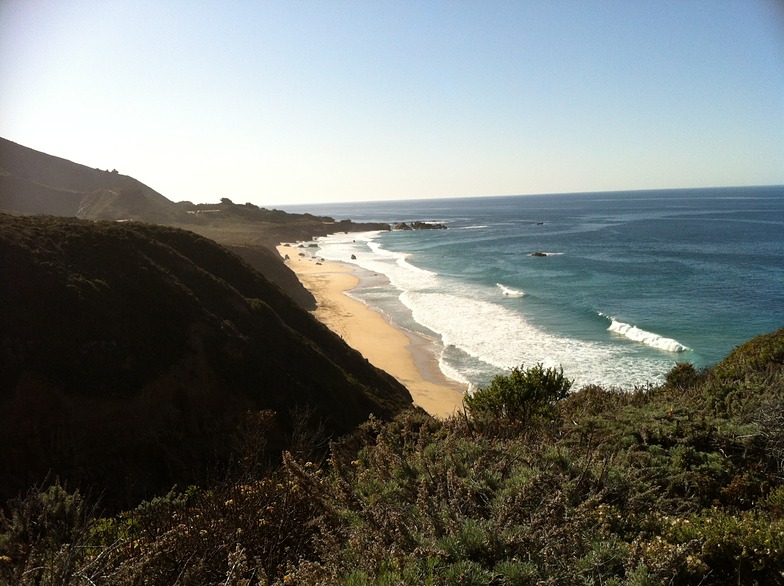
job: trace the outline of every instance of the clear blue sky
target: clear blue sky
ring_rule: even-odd
[[[157,0],[0,0],[0,137],[93,167],[113,169],[133,176],[175,201],[213,202],[222,197],[264,205],[292,203],[730,185],[784,184],[784,3],[780,0],[579,0],[451,1],[317,0],[177,1]]]

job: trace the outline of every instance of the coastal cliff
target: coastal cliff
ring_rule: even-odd
[[[176,485],[207,481],[216,470],[225,469],[231,457],[232,438],[250,413],[274,412],[264,440],[271,458],[285,446],[295,424],[294,411],[309,411],[309,425],[322,426],[328,436],[348,432],[372,414],[386,419],[412,403],[408,391],[390,376],[377,369],[239,257],[208,239],[179,229],[138,223],[98,222],[64,218],[0,215],[0,359],[3,375],[0,385],[0,500],[50,476],[104,493],[104,502],[129,503]]]

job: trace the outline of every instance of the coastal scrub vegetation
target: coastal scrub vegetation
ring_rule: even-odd
[[[211,485],[223,477],[231,455],[232,436],[253,413],[274,412],[263,432],[268,459],[279,461],[301,419],[292,412],[310,409],[313,429],[324,425],[333,436],[348,433],[372,414],[387,419],[411,405],[410,394],[398,381],[374,367],[243,259],[212,241],[184,230],[135,222],[87,221],[69,218],[0,215],[0,503],[48,476],[58,477],[71,488],[100,495],[103,506],[112,511],[129,508],[176,485]]]
[[[465,398],[464,403],[473,418],[490,418],[494,419],[505,418],[524,423],[537,416],[546,416],[552,413],[554,404],[567,396],[572,383],[564,377],[562,369],[544,368],[542,363],[526,370],[514,367],[508,375],[498,375],[493,379],[488,387],[480,389]]]
[[[592,385],[568,394],[569,382],[560,371],[537,367],[515,369],[466,401],[466,411],[442,421],[413,408],[386,422],[373,417],[323,450],[321,440],[309,435],[303,449],[285,453],[279,465],[247,466],[255,448],[252,441],[236,442],[235,463],[223,481],[207,486],[180,487],[118,514],[102,515],[86,496],[59,484],[37,487],[9,502],[0,517],[0,580],[15,584],[344,584],[349,585],[440,584],[726,585],[730,584],[784,584],[784,329],[747,342],[714,367],[700,371],[687,364],[676,364],[663,383],[625,392]]]

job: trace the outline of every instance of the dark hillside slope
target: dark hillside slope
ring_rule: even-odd
[[[282,260],[276,250],[263,246],[236,246],[223,244],[230,250],[239,256],[255,269],[281,288],[284,292],[306,310],[314,310],[316,306],[315,298],[302,284],[294,273]]]
[[[271,448],[286,433],[288,416],[293,408],[309,406],[333,434],[348,431],[372,413],[387,418],[411,403],[410,395],[397,381],[374,367],[239,257],[211,241],[182,230],[136,223],[93,222],[51,217],[16,217],[0,215],[0,408],[0,498],[6,498],[50,472],[77,485],[99,487],[114,502],[131,501],[183,483],[204,481],[210,469],[225,463],[236,426],[249,410],[273,409],[278,413],[278,436],[269,438]]]
[[[17,213],[62,215],[96,219],[132,219],[163,223],[180,215],[174,203],[137,180],[119,173],[95,169],[19,145],[0,137],[0,210]]]

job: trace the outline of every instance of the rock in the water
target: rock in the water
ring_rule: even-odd
[[[395,225],[394,229],[399,230],[419,230],[448,229],[444,224],[433,222],[416,221],[409,224],[405,222],[400,222]]]

